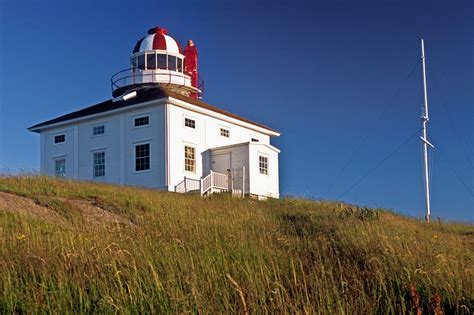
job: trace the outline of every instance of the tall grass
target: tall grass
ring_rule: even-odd
[[[92,312],[159,313],[344,313],[350,314],[439,312],[440,307],[447,313],[472,313],[474,309],[474,276],[473,272],[474,226],[441,222],[428,224],[382,210],[366,209],[332,203],[293,199],[260,201],[217,195],[203,199],[198,196],[158,192],[153,190],[60,180],[34,176],[0,178],[0,191],[27,197],[61,215],[64,222],[54,224],[47,219],[0,211],[0,313],[88,313]],[[74,200],[84,200],[125,220],[107,220],[91,223]]]

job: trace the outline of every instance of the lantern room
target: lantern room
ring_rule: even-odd
[[[148,34],[137,42],[132,52],[130,59],[130,67],[115,74],[111,77],[112,93],[113,97],[117,97],[122,95],[144,87],[163,86],[187,96],[195,98],[201,98],[203,91],[203,81],[199,78],[197,68],[197,50],[191,39],[183,52],[180,45],[173,37],[169,36],[166,29],[159,27],[154,27],[148,31]]]

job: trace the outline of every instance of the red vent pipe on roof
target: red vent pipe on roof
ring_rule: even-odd
[[[184,53],[185,57],[185,73],[191,77],[191,85],[196,88],[198,88],[198,58],[197,49],[192,40],[189,40],[186,48]],[[191,96],[192,97],[198,100],[198,93],[192,91]]]

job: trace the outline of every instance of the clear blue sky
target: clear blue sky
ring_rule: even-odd
[[[435,146],[432,188],[433,216],[474,222],[474,88],[474,10],[472,1],[271,1],[256,4],[252,1],[42,1],[0,0],[0,170],[12,172],[37,170],[39,166],[39,136],[26,130],[31,125],[110,98],[110,77],[114,72],[128,67],[128,57],[135,43],[151,27],[158,25],[168,28],[170,34],[183,44],[193,38],[199,50],[200,71],[206,82],[205,101],[280,130],[283,135],[272,142],[282,150],[280,158],[280,189],[283,194],[328,199],[341,199],[361,205],[386,207],[418,217],[423,217],[424,208],[419,141],[414,137],[372,173],[347,193],[340,196],[420,127],[421,85],[421,67],[417,67],[410,78],[405,79],[420,57],[420,38],[425,37],[428,62],[428,85],[431,109],[430,134]],[[340,171],[354,152],[358,152],[345,169]],[[464,183],[454,173],[449,163],[453,163]],[[388,110],[378,119],[387,104],[391,104]],[[455,123],[457,132],[452,128],[451,121]]]

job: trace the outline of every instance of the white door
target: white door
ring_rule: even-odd
[[[231,162],[230,158],[231,156],[230,152],[228,153],[218,154],[214,154],[212,157],[212,163],[211,167],[212,171],[224,174],[227,174],[227,171],[231,169]]]

